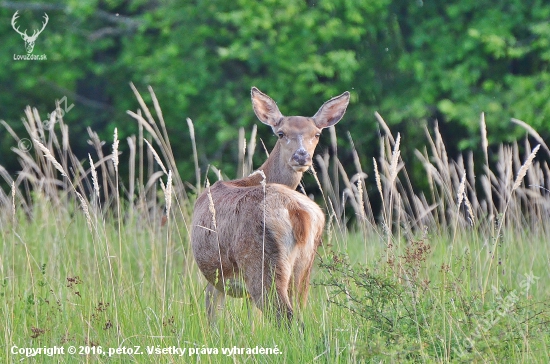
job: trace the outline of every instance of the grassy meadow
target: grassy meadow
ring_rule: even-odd
[[[473,153],[451,161],[437,129],[426,131],[426,147],[414,156],[424,165],[430,193],[417,192],[400,155],[401,136],[392,134],[381,117],[376,115],[385,136],[380,138],[380,156],[373,171],[362,171],[360,161],[370,156],[356,156],[356,171],[345,171],[337,158],[321,152],[316,158],[316,170],[304,177],[317,186],[318,202],[327,215],[326,232],[314,266],[309,302],[288,330],[279,328],[244,300],[228,298],[215,327],[207,324],[204,301],[206,283],[194,261],[189,242],[192,205],[204,182],[205,171],[199,171],[195,152],[196,181],[181,181],[175,164],[180,156],[173,156],[156,97],[150,110],[134,88],[142,110],[128,113],[139,125],[138,135],[119,141],[116,131],[107,155],[97,134],[89,130],[90,143],[97,152],[79,161],[71,151],[68,130],[61,117],[41,121],[37,109],[25,109],[27,136],[16,135],[3,123],[18,143],[17,153],[22,167],[15,180],[0,166],[0,174],[8,187],[0,190],[0,326],[0,356],[3,362],[117,363],[226,362],[296,363],[413,362],[480,362],[547,363],[550,356],[550,169],[540,156],[548,157],[549,149],[534,130],[527,129],[537,146],[525,142],[501,146],[497,153],[488,153],[486,124],[481,116],[482,147],[474,153],[484,164],[475,167]],[[242,140],[239,173],[251,173],[255,131],[247,142]],[[373,212],[369,197],[381,200],[382,212]],[[118,154],[119,143],[127,143],[130,153]],[[129,170],[127,181],[119,177],[118,168]],[[190,143],[194,143],[193,123],[189,120]],[[330,140],[337,143],[333,128]],[[50,357],[52,347],[59,351]]]

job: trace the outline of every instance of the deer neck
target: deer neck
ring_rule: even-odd
[[[293,189],[296,189],[302,178],[303,173],[296,171],[288,165],[288,161],[282,159],[280,153],[281,149],[280,142],[278,141],[268,158],[258,169],[263,171],[266,176],[266,183],[276,183],[288,186]]]
[[[267,159],[258,169],[264,173],[266,177],[266,183],[275,183],[285,185],[292,189],[296,189],[301,180],[303,173],[301,172],[297,172],[288,165],[288,161],[283,160],[280,154],[281,148],[278,141]],[[241,187],[247,187],[260,185],[263,179],[262,175],[255,173],[247,177],[238,180],[228,181],[230,184]]]

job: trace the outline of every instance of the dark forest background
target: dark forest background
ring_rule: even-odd
[[[537,130],[546,141],[550,134],[550,1],[510,0],[506,1],[340,0],[269,0],[153,1],[137,0],[71,1],[0,1],[0,118],[18,134],[25,135],[22,119],[26,105],[37,107],[43,120],[55,107],[55,100],[65,99],[71,108],[63,119],[69,125],[72,149],[84,159],[89,151],[87,126],[98,132],[109,148],[115,126],[121,140],[137,132],[137,123],[125,113],[140,107],[128,83],[133,82],[152,106],[146,87],[152,86],[161,104],[182,180],[194,181],[195,176],[187,117],[193,119],[201,167],[211,164],[221,167],[230,178],[235,177],[238,154],[238,128],[244,127],[248,136],[256,119],[250,104],[250,88],[255,85],[278,102],[284,115],[313,115],[324,101],[349,89],[352,97],[346,116],[336,127],[339,140],[338,154],[345,167],[354,165],[347,131],[351,134],[365,171],[372,171],[372,157],[378,156],[380,128],[373,113],[379,112],[395,134],[401,132],[403,158],[413,161],[413,150],[425,146],[425,127],[437,122],[452,155],[481,147],[480,114],[485,111],[489,142],[493,145],[523,137],[526,132],[509,121],[513,117],[523,120]],[[26,54],[22,38],[12,29],[11,20],[17,10],[20,16],[16,23],[30,34],[40,27],[46,12],[50,22],[37,39],[33,54],[48,56],[44,61],[16,61],[13,55]],[[12,149],[18,145],[4,126],[0,126],[0,163],[14,176],[20,168]],[[276,143],[269,127],[258,125],[258,134],[269,149]],[[256,168],[264,157],[258,142]],[[329,148],[327,132],[320,145]]]

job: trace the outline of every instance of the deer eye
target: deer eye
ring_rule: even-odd
[[[315,134],[315,138],[319,139],[319,138],[321,134],[320,133],[316,133],[318,134]]]
[[[286,135],[281,131],[280,130],[277,134],[278,138],[281,139]]]

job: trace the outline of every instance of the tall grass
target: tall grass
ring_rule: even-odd
[[[58,355],[56,361],[174,362],[179,358],[172,352],[148,355],[144,347],[202,349],[206,354],[185,356],[186,360],[213,362],[314,362],[409,361],[413,362],[488,361],[538,362],[549,356],[549,288],[544,282],[550,278],[550,230],[550,170],[540,154],[549,152],[541,137],[520,122],[541,146],[532,146],[528,141],[499,146],[496,153],[490,154],[483,114],[480,121],[482,166],[475,166],[473,151],[451,160],[438,127],[426,131],[426,147],[414,153],[426,170],[428,193],[417,192],[401,157],[400,146],[407,142],[406,135],[394,136],[380,114],[375,115],[385,135],[380,138],[379,155],[368,178],[362,167],[369,156],[361,156],[353,149],[355,171],[346,171],[338,158],[327,153],[318,155],[310,177],[316,180],[318,200],[327,215],[326,234],[319,255],[307,310],[300,314],[304,329],[298,324],[287,330],[276,329],[257,312],[249,317],[246,300],[229,300],[216,328],[208,326],[203,303],[206,283],[196,267],[189,246],[193,200],[203,189],[192,120],[188,120],[195,168],[195,181],[182,181],[175,163],[184,156],[174,156],[159,103],[151,87],[152,111],[132,84],[140,109],[128,112],[138,125],[138,135],[127,137],[129,156],[121,155],[116,131],[112,142],[103,142],[93,130],[87,130],[95,153],[80,161],[71,150],[67,124],[55,115],[44,123],[37,109],[25,109],[26,137],[17,136],[5,122],[1,122],[19,145],[13,151],[19,158],[21,169],[14,180],[0,165],[0,174],[9,188],[0,190],[0,320],[6,324],[0,339],[0,356],[9,362],[24,358],[11,348],[64,346],[87,347],[88,353]],[[251,173],[256,144],[256,126],[247,141],[244,129],[240,133],[238,177]],[[279,348],[279,355],[222,355],[221,348]],[[144,354],[97,355],[97,348],[132,348],[137,345]],[[129,179],[125,182],[117,172],[120,164],[129,163]],[[331,150],[337,151],[335,129],[330,129]],[[381,211],[373,209],[372,197],[381,200]],[[34,359],[48,363],[52,359],[41,354]],[[212,170],[222,179],[222,168]]]

